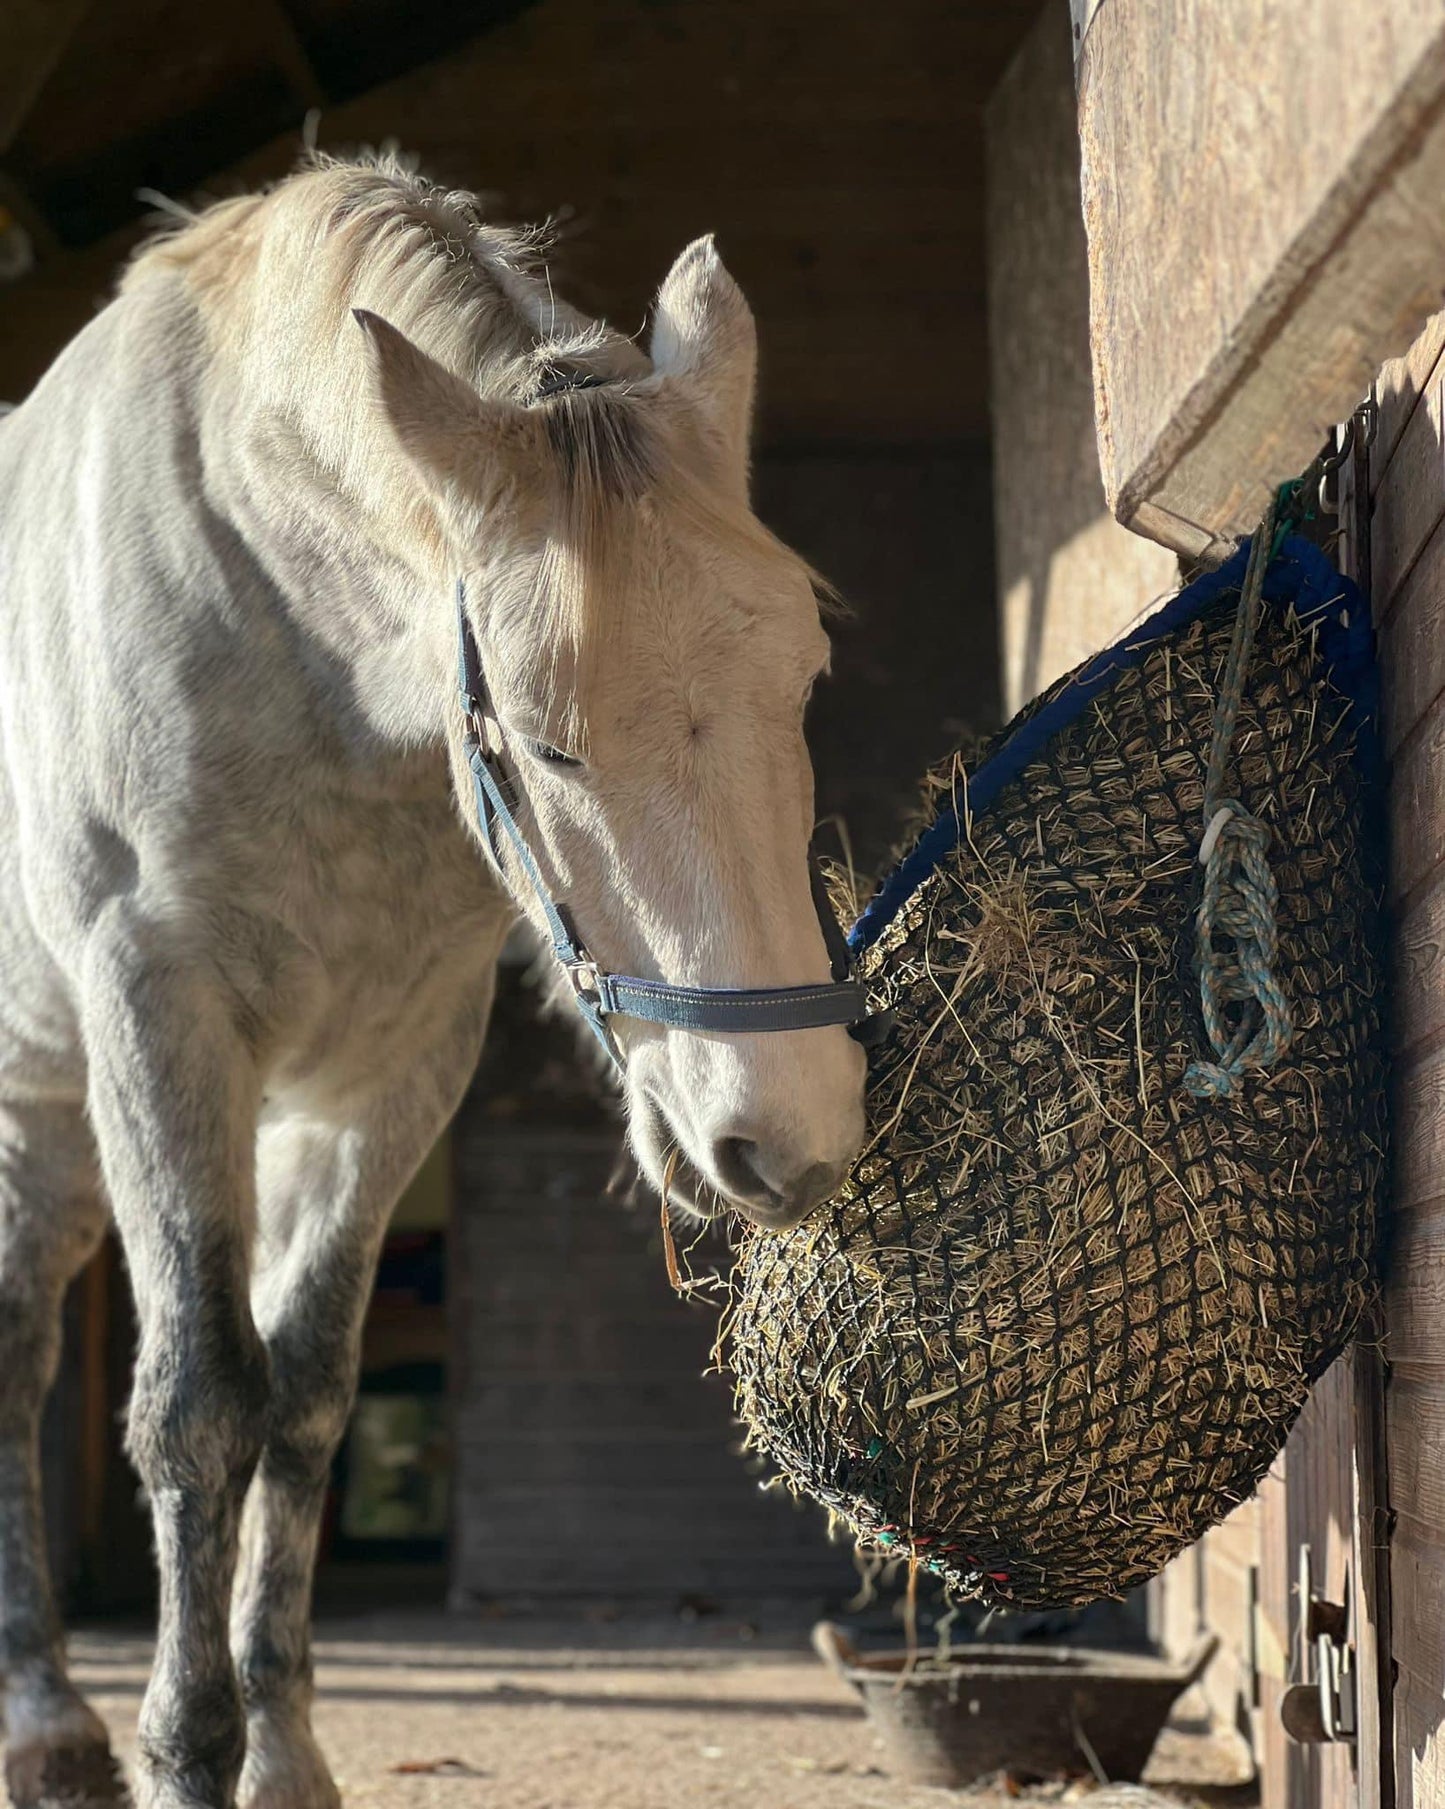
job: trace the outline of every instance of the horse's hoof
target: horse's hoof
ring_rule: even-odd
[[[5,1764],[6,1781],[13,1809],[130,1809],[132,1801],[119,1766],[104,1740],[51,1744],[35,1740],[6,1750]]]
[[[283,1734],[252,1722],[247,1758],[237,1796],[238,1809],[341,1809],[341,1798],[326,1763],[308,1730],[293,1728]]]

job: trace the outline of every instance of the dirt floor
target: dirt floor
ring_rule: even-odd
[[[491,1618],[388,1614],[320,1623],[317,1645],[317,1729],[350,1806],[365,1809],[776,1809],[993,1809],[1010,1799],[995,1788],[962,1794],[902,1785],[885,1774],[875,1740],[848,1692],[814,1658],[794,1615],[708,1616],[695,1621],[600,1608],[567,1621],[519,1612]],[[1235,1741],[1210,1737],[1188,1697],[1151,1762],[1150,1780],[1174,1802],[1249,1804],[1245,1762]],[[70,1641],[76,1677],[108,1722],[128,1763],[149,1654],[144,1638],[91,1630]],[[1028,1791],[1023,1804],[1086,1800],[1090,1789],[1079,1785]]]

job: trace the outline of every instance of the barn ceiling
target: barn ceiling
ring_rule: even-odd
[[[439,179],[488,191],[500,219],[558,218],[564,276],[576,301],[632,329],[671,258],[688,238],[711,229],[751,298],[763,332],[763,438],[774,445],[956,441],[986,431],[981,107],[1035,13],[1039,0],[943,5],[934,0],[518,0],[252,0],[246,7],[198,6],[191,0],[6,0],[0,58],[0,201],[32,232],[36,270],[0,291],[0,394],[18,397],[96,306],[141,229],[140,188],[183,196],[224,194],[282,173],[294,162],[308,111],[324,149],[396,141]]]

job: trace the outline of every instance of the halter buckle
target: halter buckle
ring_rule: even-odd
[[[597,964],[589,959],[584,958],[565,962],[565,970],[576,996],[600,1004],[601,1000],[601,971]]]

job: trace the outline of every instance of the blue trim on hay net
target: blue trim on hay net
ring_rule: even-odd
[[[1303,622],[1317,621],[1322,668],[1334,687],[1359,713],[1355,756],[1371,785],[1383,776],[1383,764],[1375,726],[1378,692],[1372,627],[1367,606],[1354,582],[1340,574],[1320,550],[1302,537],[1290,536],[1269,566],[1262,591],[1267,604],[1293,608]],[[967,781],[966,810],[973,816],[989,808],[1006,786],[1019,778],[1052,738],[1076,722],[1091,703],[1106,693],[1120,673],[1139,665],[1153,648],[1242,583],[1251,545],[1247,539],[1223,565],[1195,580],[1113,646],[1081,665],[1056,697],[1021,724]],[[958,812],[949,804],[887,878],[848,934],[849,948],[856,954],[870,948],[928,877],[958,844],[962,831]]]

